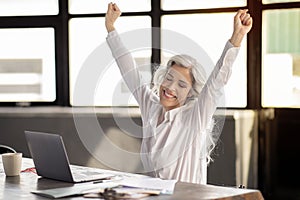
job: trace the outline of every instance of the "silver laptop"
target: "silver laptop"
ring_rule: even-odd
[[[107,179],[111,178],[114,175],[100,169],[94,168],[83,167],[74,165],[70,165],[66,150],[61,136],[57,134],[40,132],[32,131],[25,131],[25,135],[30,153],[34,163],[36,170],[37,174],[42,177],[57,180],[74,183],[93,181]]]

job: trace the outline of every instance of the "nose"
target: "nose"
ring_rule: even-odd
[[[173,81],[168,85],[168,89],[172,91],[176,91],[176,83],[177,82]]]

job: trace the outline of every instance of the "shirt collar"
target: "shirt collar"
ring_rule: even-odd
[[[187,105],[182,105],[184,106],[181,106],[177,108],[175,108],[166,112],[165,115],[165,119],[166,119],[170,122],[174,121],[175,117],[178,116],[176,117],[181,117],[182,111],[185,110],[186,106]]]

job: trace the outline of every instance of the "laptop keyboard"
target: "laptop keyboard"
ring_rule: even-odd
[[[103,179],[108,178],[108,176],[104,174],[95,174],[91,175],[85,174],[74,173],[73,175],[73,179],[76,181],[89,181]]]
[[[71,166],[72,176],[73,174],[73,179],[76,181],[85,181],[96,180],[109,178],[115,175],[111,174],[105,172],[100,169],[94,168],[89,168],[81,166]]]

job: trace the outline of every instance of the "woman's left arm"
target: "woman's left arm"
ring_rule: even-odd
[[[215,111],[219,100],[223,93],[222,89],[229,79],[231,75],[232,70],[232,66],[236,58],[239,51],[239,48],[244,37],[252,28],[252,17],[248,14],[248,10],[239,10],[234,17],[234,30],[230,39],[226,44],[221,56],[202,90],[198,99],[199,113],[201,117],[203,126],[206,126],[209,122]]]

